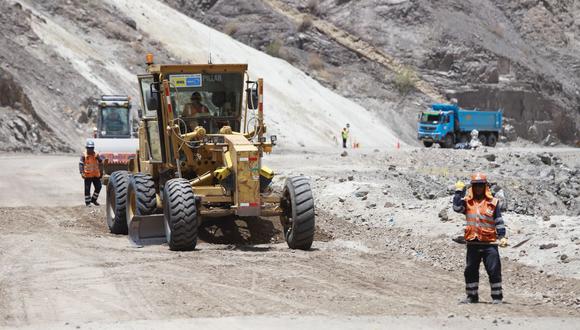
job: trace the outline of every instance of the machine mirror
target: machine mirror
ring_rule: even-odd
[[[146,98],[147,107],[148,111],[158,111],[159,99],[158,83],[151,83],[150,86],[149,92],[147,93]]]
[[[246,91],[246,97],[248,101],[248,108],[254,110],[258,108],[258,99],[259,101],[257,88],[255,86],[257,85],[255,85],[251,88],[247,88]]]

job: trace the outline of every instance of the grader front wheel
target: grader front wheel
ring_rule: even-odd
[[[315,225],[314,201],[310,184],[307,178],[299,176],[287,179],[283,193],[282,202],[282,206],[284,213],[281,217],[281,221],[284,228],[284,236],[290,249],[298,249],[307,250],[311,248],[314,239]]]
[[[182,179],[171,179],[165,184],[164,193],[164,216],[165,230],[167,241],[171,250],[176,251],[183,251],[194,250],[197,242],[199,221],[196,206],[196,202],[194,194],[189,181]]]

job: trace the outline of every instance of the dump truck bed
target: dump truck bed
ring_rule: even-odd
[[[459,128],[460,131],[466,132],[474,130],[483,131],[495,131],[499,132],[502,126],[502,111],[483,111],[465,110],[461,109],[458,110]]]

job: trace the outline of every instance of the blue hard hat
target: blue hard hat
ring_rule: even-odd
[[[94,141],[90,140],[87,140],[86,143],[86,148],[94,148],[95,146]]]

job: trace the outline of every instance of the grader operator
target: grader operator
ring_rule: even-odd
[[[266,138],[263,111],[263,81],[244,81],[248,76],[246,64],[168,65],[154,64],[152,55],[147,55],[148,74],[139,75],[139,80],[143,109],[139,127],[139,148],[135,159],[130,160],[128,171],[117,171],[112,174],[107,189],[107,223],[112,233],[128,234],[131,241],[137,245],[168,243],[171,250],[193,250],[196,246],[199,226],[206,218],[234,216],[248,219],[263,216],[279,216],[284,229],[284,236],[291,249],[309,249],[313,242],[315,226],[314,201],[308,179],[300,176],[287,178],[282,193],[274,193],[270,186],[274,173],[261,162],[264,151],[270,153],[277,137]]]

